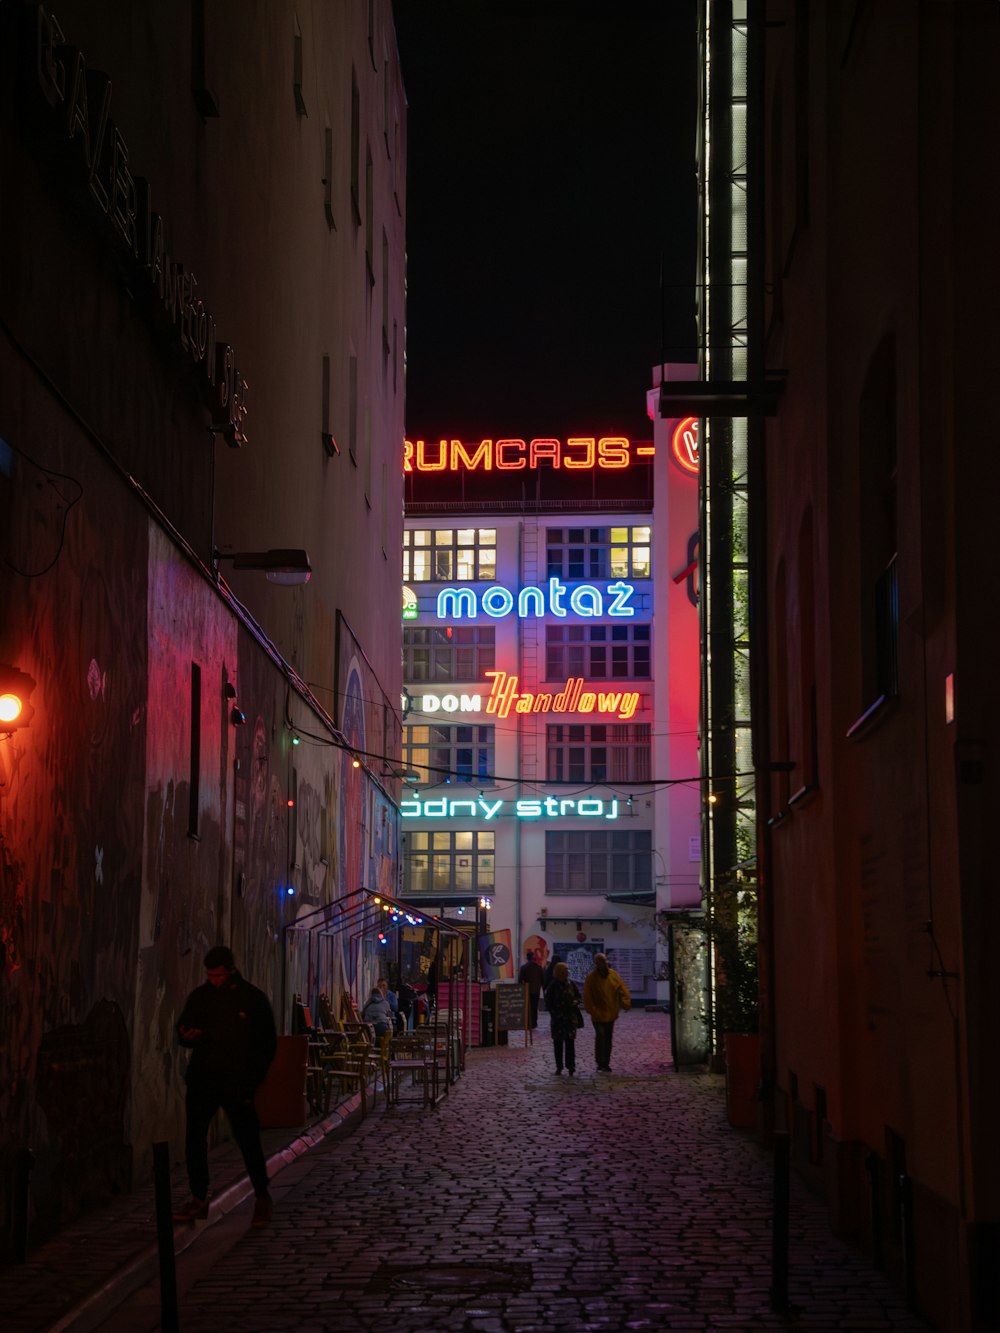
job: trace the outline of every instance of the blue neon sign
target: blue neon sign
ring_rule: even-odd
[[[517,617],[521,619],[542,617],[549,614],[562,619],[571,612],[583,618],[626,618],[635,616],[636,609],[632,604],[635,588],[634,584],[619,580],[603,584],[590,583],[580,584],[571,589],[557,577],[550,577],[546,586],[527,586],[520,589],[516,599]],[[480,611],[494,619],[502,619],[515,609],[515,594],[503,585],[491,584],[478,597],[474,587],[445,587],[438,593],[436,612],[438,620],[477,619]]]

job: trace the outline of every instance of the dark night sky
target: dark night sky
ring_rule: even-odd
[[[507,0],[395,0],[397,30],[408,103],[408,436],[434,439],[622,434],[639,438],[652,435],[643,404],[652,366],[662,360],[691,359],[694,339],[696,34],[694,0],[565,0]],[[665,290],[661,317],[661,255]]]

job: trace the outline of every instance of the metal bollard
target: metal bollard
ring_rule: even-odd
[[[770,1294],[771,1309],[779,1313],[786,1313],[789,1307],[788,1298],[789,1206],[790,1154],[790,1135],[785,1131],[777,1131],[774,1136],[774,1169],[772,1235],[772,1274]]]
[[[906,1173],[899,1175],[899,1194],[900,1228],[904,1287],[907,1304],[910,1309],[916,1308],[916,1274],[914,1248],[914,1228],[912,1186],[911,1178]]]
[[[871,1256],[874,1267],[883,1268],[880,1168],[879,1156],[873,1151],[866,1156],[865,1166],[869,1182],[869,1222],[871,1234]]]
[[[26,1148],[18,1151],[15,1168],[13,1211],[13,1250],[15,1263],[26,1262],[28,1246],[28,1219],[30,1196],[30,1175],[35,1162],[34,1155],[30,1149]]]
[[[169,1148],[167,1142],[154,1142],[153,1149],[156,1224],[159,1259],[161,1306],[161,1333],[179,1333],[179,1321],[176,1282],[176,1272],[170,1179]]]

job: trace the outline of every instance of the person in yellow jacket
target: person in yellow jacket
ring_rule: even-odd
[[[630,993],[618,973],[610,967],[605,954],[599,953],[594,956],[594,966],[584,981],[583,1003],[592,1020],[595,1031],[595,1059],[598,1072],[609,1073],[614,1024],[620,1012],[628,1010],[632,1006]]]

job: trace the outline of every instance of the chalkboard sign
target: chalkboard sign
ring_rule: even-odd
[[[527,984],[504,984],[496,987],[496,1026],[498,1031],[527,1031],[530,1027],[530,1012],[527,999]]]

